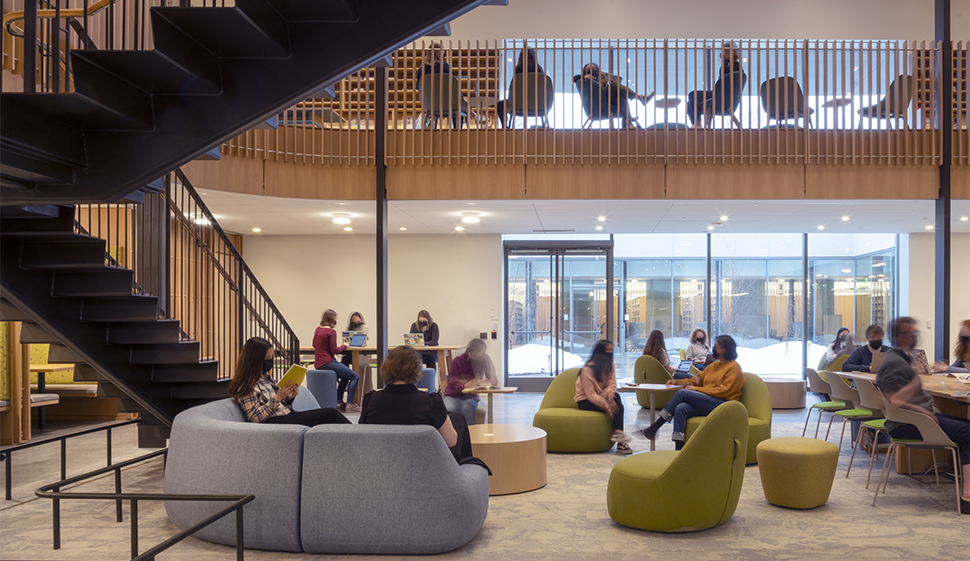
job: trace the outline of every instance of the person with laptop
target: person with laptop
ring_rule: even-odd
[[[649,335],[643,350],[643,355],[648,355],[653,357],[666,369],[673,379],[680,379],[691,378],[690,374],[680,371],[679,366],[675,367],[671,365],[665,344],[665,339],[662,331],[658,329],[654,329]]]
[[[694,363],[695,368],[702,370],[714,360],[711,354],[706,331],[702,328],[697,327],[691,334],[690,339],[690,343],[685,351],[685,359],[690,360]]]
[[[682,450],[684,443],[687,418],[708,415],[718,406],[727,401],[738,401],[745,381],[740,365],[736,362],[737,356],[737,347],[733,338],[727,335],[721,335],[716,338],[712,352],[718,361],[708,366],[700,375],[684,380],[670,380],[666,384],[685,386],[677,392],[660,413],[660,418],[642,432],[647,439],[654,440],[659,429],[668,421],[672,419],[674,424],[672,437],[676,450]]]
[[[970,364],[970,320],[964,320],[961,325],[956,345],[954,351],[954,355],[955,359],[952,365],[948,366],[942,361],[936,361],[930,369],[934,372],[961,373],[967,373],[968,369],[967,365]]]
[[[314,369],[319,370],[329,370],[334,371],[338,379],[337,396],[339,411],[360,412],[360,407],[353,402],[360,375],[334,358],[347,349],[347,345],[338,344],[339,334],[334,330],[337,320],[337,314],[333,309],[328,309],[323,312],[320,324],[315,330],[312,342],[314,350]],[[342,400],[345,389],[347,394],[347,400]]]
[[[369,331],[360,312],[354,312],[350,316],[347,329],[351,336],[356,333],[363,333],[365,336],[364,344],[366,344],[366,337]],[[344,352],[341,356],[340,362],[345,366],[350,367],[352,366],[352,354]]]
[[[446,385],[443,393],[445,406],[449,412],[462,414],[469,426],[477,423],[476,413],[478,408],[479,398],[478,394],[466,394],[462,391],[467,388],[482,389],[499,385],[491,359],[486,353],[487,349],[486,342],[481,339],[473,339],[467,344],[465,352],[454,359],[448,369],[448,376]]]
[[[841,327],[838,331],[836,336],[832,343],[827,348],[826,353],[823,363],[822,370],[828,370],[828,368],[839,356],[850,355],[855,349],[855,345],[852,334],[847,327]]]
[[[416,321],[411,326],[409,332],[415,334],[422,334],[424,338],[424,346],[437,346],[439,343],[439,330],[438,326],[433,320],[427,310],[419,310]],[[436,353],[421,353],[422,361],[425,367],[433,369],[436,367],[437,357]]]
[[[617,443],[616,454],[628,455],[633,453],[627,443],[632,439],[624,433],[624,405],[617,389],[616,374],[613,357],[614,348],[611,341],[604,339],[596,342],[590,357],[577,375],[575,401],[579,410],[603,412],[610,417],[613,429],[611,440]]]
[[[843,364],[842,371],[847,372],[871,372],[871,367],[873,360],[873,355],[887,352],[892,349],[887,346],[883,345],[884,331],[879,325],[871,325],[866,329],[865,334],[867,341],[867,345],[855,348]]]

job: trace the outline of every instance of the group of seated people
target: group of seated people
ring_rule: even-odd
[[[852,333],[845,326],[839,329],[833,342],[828,345],[825,356],[820,365],[820,370],[828,370],[842,355],[846,357],[839,370],[845,372],[870,372],[874,354],[889,352],[892,348],[884,344],[885,331],[879,325],[870,325],[865,332],[867,344],[863,346],[856,346]],[[924,350],[915,348],[915,341],[911,348],[902,349],[911,359],[917,372],[926,376],[932,373],[967,373],[966,363],[970,361],[970,319],[962,323],[955,349],[955,361],[949,365],[940,360],[930,365]],[[911,325],[915,331],[916,320],[909,317],[896,318],[894,324]],[[901,343],[897,341],[897,345],[909,343],[907,339]]]

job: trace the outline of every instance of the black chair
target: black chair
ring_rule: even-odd
[[[509,87],[508,99],[503,102],[501,108],[505,114],[500,116],[507,121],[507,127],[512,128],[516,117],[523,117],[523,127],[529,117],[541,119],[543,127],[549,128],[548,113],[554,104],[555,88],[552,78],[544,73],[533,72],[515,73]]]
[[[712,91],[695,91],[688,95],[687,108],[687,115],[692,125],[700,118],[704,118],[702,125],[709,129],[713,124],[713,117],[718,116],[725,117],[729,116],[739,129],[742,125],[735,114],[741,102],[743,89],[747,81],[746,75],[740,71],[736,71],[721,77],[715,84]]]
[[[887,119],[896,129],[896,123],[901,119],[905,119],[909,106],[915,96],[915,77],[908,75],[900,75],[890,84],[886,96],[878,102],[870,106],[861,108],[857,111],[861,118],[876,119]],[[862,128],[862,120],[860,119],[858,127]]]
[[[781,77],[766,80],[759,88],[759,96],[762,107],[768,115],[768,120],[775,120],[780,127],[780,121],[796,120],[794,126],[797,127],[797,119],[802,118],[806,120],[809,127],[811,126],[811,116],[814,112],[813,108],[808,108],[808,114],[805,113],[805,100],[803,92],[796,79],[792,77]],[[785,127],[789,126],[785,122]]]
[[[419,99],[421,103],[423,128],[436,128],[440,118],[449,118],[451,128],[461,128],[465,123],[468,112],[467,102],[463,96],[460,82],[457,77],[450,74],[440,73],[422,75],[419,93]]]
[[[610,96],[609,88],[594,80],[583,80],[580,75],[574,75],[573,82],[580,95],[582,108],[587,117],[582,128],[587,128],[591,126],[593,121],[609,120],[611,129],[613,125],[612,119],[622,118],[625,123],[631,122],[636,124],[637,118],[630,118],[629,104],[624,99],[622,103],[617,103],[616,95]]]

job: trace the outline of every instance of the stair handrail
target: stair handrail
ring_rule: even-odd
[[[247,264],[235,245],[218,223],[202,199],[181,168],[175,168],[174,174],[203,214],[211,227],[228,249],[231,256],[240,264],[240,268],[248,280],[264,300],[269,309],[275,314],[283,329],[288,333],[295,348],[289,350],[295,355],[299,354],[299,339],[295,332],[286,321],[282,313],[269,296]],[[263,321],[250,302],[244,297],[246,306],[267,333],[273,333]],[[286,349],[288,345],[278,341],[273,341],[281,348]],[[294,361],[298,356],[293,356]]]
[[[119,0],[99,0],[86,8],[64,9],[59,10],[53,9],[49,9],[37,10],[37,19],[45,18],[48,19],[58,17],[66,19],[71,19],[89,17],[101,11]],[[12,29],[13,23],[25,19],[25,10],[7,12],[3,17],[2,24],[5,30],[11,35],[17,37],[24,37],[24,30],[22,27],[17,28],[19,34]]]

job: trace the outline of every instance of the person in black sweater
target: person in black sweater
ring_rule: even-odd
[[[422,310],[418,312],[416,321],[410,326],[409,333],[422,333],[424,337],[424,342],[425,346],[435,347],[439,345],[439,329],[427,310]],[[437,356],[435,353],[425,354],[421,354],[424,367],[434,369],[437,362]]]
[[[868,342],[866,346],[857,347],[846,360],[842,367],[842,371],[847,372],[859,371],[860,372],[870,372],[873,353],[883,353],[888,352],[892,348],[883,345],[884,330],[877,325],[870,325],[866,330],[865,334]]]

